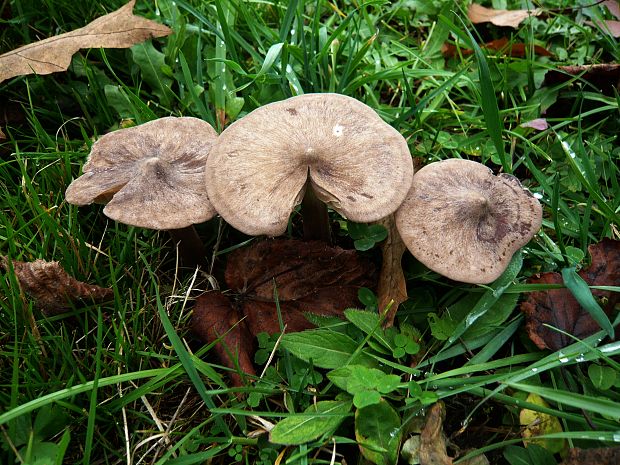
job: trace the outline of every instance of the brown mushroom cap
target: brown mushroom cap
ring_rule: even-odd
[[[494,176],[491,170],[479,163],[460,159],[451,159],[428,164],[415,174],[411,188],[405,200],[396,213],[396,223],[401,237],[413,255],[427,267],[451,279],[469,283],[489,283],[498,278],[506,268],[513,254],[528,242],[541,227],[542,209],[540,204],[521,184],[514,176],[506,174]]]
[[[179,229],[211,219],[216,213],[207,196],[204,181],[204,174],[207,156],[217,134],[209,124],[197,118],[185,117],[166,117],[130,128],[118,130],[103,136],[93,144],[88,160],[83,167],[83,175],[71,183],[65,194],[68,202],[75,205],[83,205],[108,202],[103,212],[116,221],[135,226],[163,230]]]
[[[318,198],[352,221],[361,222],[375,221],[392,213],[401,203],[410,187],[413,171],[411,156],[406,142],[400,133],[386,123],[368,106],[352,98],[336,94],[307,94],[264,106],[253,111],[224,130],[212,148],[207,164],[207,190],[209,198],[221,216],[235,228],[247,234],[280,235],[286,230],[289,216],[295,206],[300,203],[309,183]]]

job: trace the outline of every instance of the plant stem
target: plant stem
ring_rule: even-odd
[[[331,230],[329,220],[327,205],[318,199],[309,182],[301,205],[301,212],[303,224],[304,240],[321,240],[331,245]]]
[[[196,230],[193,225],[179,229],[168,230],[169,233],[178,251],[180,266],[193,269],[198,266],[205,267],[207,265],[205,249],[202,241],[198,235]]]

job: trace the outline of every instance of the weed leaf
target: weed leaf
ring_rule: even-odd
[[[318,438],[326,434],[331,434],[340,424],[344,420],[351,409],[352,401],[320,401],[306,409],[304,413],[287,417],[279,422],[270,432],[270,441],[273,443],[291,445],[302,444]]]

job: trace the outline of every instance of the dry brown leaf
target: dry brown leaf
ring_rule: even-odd
[[[280,313],[287,332],[295,332],[310,328],[312,324],[305,318],[304,312],[327,316],[341,316],[344,309],[358,305],[357,293],[360,287],[375,287],[374,265],[353,251],[329,246],[322,241],[264,240],[230,253],[225,272],[225,280],[234,298],[229,299],[220,293],[210,293],[198,300],[192,322],[194,330],[203,340],[210,343],[220,339],[226,347],[215,347],[223,363],[230,367],[234,367],[232,355],[238,357],[239,368],[249,374],[253,374],[252,357],[255,336],[263,331],[272,334],[280,331],[280,327],[276,302],[274,296],[274,285],[277,290]],[[232,375],[234,385],[241,385],[241,378]]]
[[[253,343],[252,338],[249,334],[246,322],[242,320],[229,298],[220,292],[214,291],[202,295],[197,298],[192,320],[193,331],[204,340],[210,343],[220,339],[220,343],[215,345],[215,350],[222,362],[227,366],[233,368],[236,360],[241,373],[255,375],[254,369],[251,357]],[[234,385],[239,386],[245,385],[242,374],[234,370],[229,374]]]
[[[558,465],[582,465],[586,464],[591,465],[617,465],[620,461],[620,447],[611,447],[607,448],[597,448],[587,449],[573,448],[569,449],[568,457]]]
[[[504,37],[486,43],[481,46],[483,49],[500,52],[508,56],[517,57],[526,57],[529,45],[522,43],[517,43],[509,42],[508,38]],[[450,44],[444,44],[441,50],[443,55],[448,58],[453,57],[457,55],[457,46]],[[534,45],[533,50],[533,54],[540,56],[552,56],[553,54],[542,46]],[[464,56],[469,56],[475,52],[471,49],[465,49],[461,48],[460,53]]]
[[[603,20],[601,21],[595,20],[593,21],[586,21],[585,24],[594,27],[598,27],[602,31],[610,35],[615,38],[620,38],[620,21],[614,20]]]
[[[609,11],[616,19],[620,20],[620,1],[616,0],[605,0],[602,5],[606,6]]]
[[[34,299],[38,308],[46,315],[56,315],[70,310],[72,306],[81,302],[100,302],[112,299],[114,294],[112,289],[84,283],[73,278],[62,268],[58,262],[49,262],[38,259],[33,262],[12,261],[12,268],[22,290]],[[10,269],[7,257],[0,256],[0,264],[6,271]]]
[[[425,423],[420,435],[419,461],[420,465],[452,465],[453,459],[447,455],[446,437],[443,431],[443,424],[445,417],[445,408],[443,402],[436,402],[428,411],[425,418]]]
[[[543,86],[551,86],[578,78],[576,82],[585,82],[601,90],[607,95],[615,95],[615,93],[620,87],[620,64],[614,63],[604,63],[606,64],[584,65],[560,66],[556,69],[550,70],[545,76]]]
[[[601,329],[599,325],[594,320],[587,311],[584,311],[568,289],[555,289],[553,290],[532,292],[520,306],[526,317],[526,330],[531,340],[541,349],[548,348],[552,350],[558,350],[574,342],[572,338],[564,334],[546,327],[545,323],[581,339],[586,337]],[[591,265],[578,273],[590,286],[616,286],[620,284],[620,242],[604,238],[600,243],[592,245],[588,249],[591,256]],[[620,299],[619,294],[609,291],[593,290],[594,295],[606,303],[602,308],[609,314]],[[544,273],[538,278],[528,279],[529,284],[562,284],[563,280],[559,273]]]
[[[381,246],[382,250],[382,267],[380,273],[377,293],[379,310],[383,311],[392,300],[394,302],[387,315],[384,323],[386,327],[392,326],[399,305],[408,299],[405,276],[402,268],[401,261],[406,248],[397,230],[394,219],[394,215],[390,215],[380,222],[388,231],[388,236]]]
[[[496,26],[517,28],[521,22],[531,16],[537,16],[542,13],[542,9],[526,10],[504,10],[487,8],[477,4],[471,4],[468,9],[468,18],[475,24],[490,22]]]
[[[167,36],[173,31],[165,25],[131,14],[136,0],[132,0],[119,9],[95,20],[82,28],[29,44],[4,54],[0,56],[0,82],[13,77],[35,73],[42,75],[66,70],[70,64],[72,55],[81,49],[90,48],[127,48],[151,38]]]
[[[265,240],[234,252],[229,256],[225,276],[229,288],[238,293],[238,303],[242,309],[242,314],[247,317],[248,326],[252,335],[262,332],[275,333],[280,331],[274,294],[274,285],[277,290],[282,319],[289,332],[301,331],[312,326],[304,316],[305,311],[320,315],[341,315],[344,309],[358,305],[357,293],[360,287],[375,287],[373,264],[353,251],[330,246],[321,241]]]

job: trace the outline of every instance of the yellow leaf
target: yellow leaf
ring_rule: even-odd
[[[557,433],[561,433],[563,430],[558,418],[548,414],[526,409],[520,410],[520,423],[523,428],[521,435],[525,439],[547,434]],[[553,453],[557,453],[565,448],[565,439],[535,439],[528,441],[524,441],[525,447],[529,444],[536,444],[548,450]],[[526,400],[527,402],[544,407],[549,407],[542,397],[536,394],[530,393]]]

